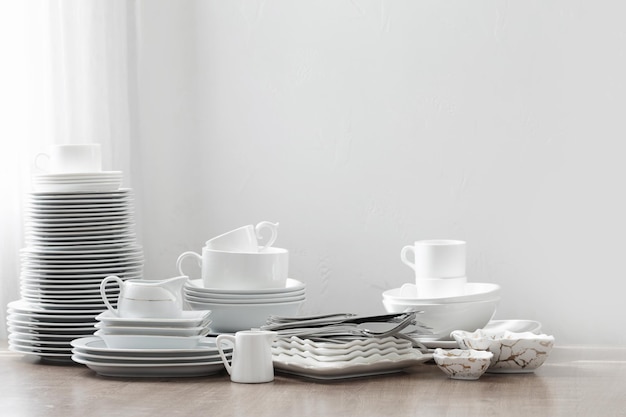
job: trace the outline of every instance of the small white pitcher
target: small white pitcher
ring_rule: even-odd
[[[116,276],[108,276],[101,282],[100,291],[103,301],[111,313],[118,317],[139,318],[176,318],[182,316],[182,287],[188,276],[182,276],[161,280],[148,280],[136,279],[124,281]],[[113,308],[108,299],[106,284],[111,281],[116,281],[120,287],[120,292],[118,298],[118,309]]]
[[[216,341],[217,348],[228,373],[231,377],[231,381],[239,383],[262,383],[274,381],[274,372],[271,348],[273,342],[276,336],[276,332],[256,330],[250,330],[248,331],[239,331],[234,336],[226,334],[221,334],[217,336]],[[225,341],[229,341],[233,346],[232,365],[228,362],[221,345]]]

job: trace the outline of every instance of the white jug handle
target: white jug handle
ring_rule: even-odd
[[[112,313],[119,318],[119,313],[117,309],[113,308],[108,299],[106,292],[106,284],[110,281],[117,281],[121,292],[121,289],[123,285],[123,280],[117,276],[108,276],[101,281],[100,288],[100,293],[104,303],[108,309]],[[119,295],[118,298],[119,301]]]
[[[221,344],[222,341],[226,340],[231,342],[233,346],[233,353],[235,348],[235,340],[236,340],[235,336],[226,334],[221,334],[217,336],[215,343],[223,363],[229,375],[231,375],[232,370],[231,365],[226,357]]]
[[[50,171],[49,167],[51,159],[50,155],[46,153],[39,153],[34,157],[34,162],[35,168],[43,172],[48,172]],[[40,166],[41,158],[43,158],[47,159],[48,163],[47,162],[48,167],[46,170],[45,166]]]
[[[261,230],[265,228],[269,229],[271,231],[271,235],[267,242],[260,250],[261,253],[267,249],[267,248],[272,246],[277,238],[278,229],[279,223],[272,223],[268,221],[262,221],[255,226],[255,231],[257,239],[261,239],[262,237]]]
[[[415,257],[415,247],[412,245],[407,245],[402,248],[400,256],[402,262],[408,266],[415,271],[415,263],[410,262],[407,258],[407,252],[411,252],[413,253],[413,257]]]
[[[180,275],[189,276],[189,274],[184,273],[182,269],[182,263],[184,259],[190,256],[195,257],[200,267],[202,266],[202,256],[192,251],[188,251],[181,254],[178,258],[176,263],[176,267]]]

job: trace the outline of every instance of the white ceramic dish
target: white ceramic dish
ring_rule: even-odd
[[[185,293],[191,296],[210,299],[219,300],[218,302],[227,302],[235,301],[252,302],[256,301],[283,300],[289,298],[297,297],[305,295],[305,290],[291,291],[282,293],[266,294],[256,294],[234,295],[228,294],[210,293],[199,291],[188,286],[183,289]]]
[[[274,348],[286,353],[293,350],[303,352],[309,352],[318,356],[333,356],[349,354],[353,352],[366,352],[372,349],[383,350],[393,347],[400,350],[412,349],[412,345],[410,341],[393,337],[381,338],[368,338],[349,340],[342,342],[316,342],[309,339],[302,339],[296,336],[293,336],[288,339],[280,338],[274,342]]]
[[[184,294],[185,299],[189,301],[203,303],[219,303],[235,305],[236,304],[267,304],[284,303],[302,301],[306,298],[304,294],[291,297],[265,298],[250,298],[241,300],[239,299],[231,299],[211,298],[203,296],[197,296],[185,291]]]
[[[105,344],[110,348],[121,349],[189,349],[196,348],[204,336],[183,337],[171,336],[158,336],[136,335],[117,335],[105,334],[100,329],[93,334],[104,340]]]
[[[432,335],[420,337],[420,340],[451,340],[450,332],[459,329],[472,331],[476,329],[483,328],[491,319],[495,313],[500,298],[496,298],[491,300],[460,303],[440,304],[420,304],[416,303],[412,305],[398,304],[383,299],[383,303],[388,313],[397,313],[414,310],[423,312],[416,317],[419,321],[432,329]]]
[[[554,336],[529,332],[520,333],[507,331],[500,333],[491,333],[478,330],[474,332],[456,331],[451,333],[461,349],[485,350],[493,354],[488,372],[493,373],[528,373],[533,372],[544,363],[551,351],[555,341]]]
[[[131,335],[162,336],[190,337],[201,336],[206,336],[209,332],[209,327],[183,327],[179,328],[171,327],[147,327],[113,326],[106,326],[99,322],[94,326],[101,334],[114,335]],[[209,325],[210,321],[206,324]]]
[[[250,304],[229,304],[207,303],[200,303],[185,301],[193,310],[212,310],[211,317],[212,321],[211,328],[213,332],[220,333],[232,333],[241,330],[248,330],[252,328],[257,328],[265,324],[269,315],[291,316],[297,314],[304,302],[303,301],[284,303]]]
[[[491,320],[482,330],[488,333],[500,333],[505,331],[518,332],[526,332],[539,333],[541,328],[541,322],[530,320],[518,320],[514,319],[512,320]],[[451,340],[443,341],[421,340],[420,337],[415,337],[428,348],[433,349],[437,348],[452,349],[459,347],[456,340]]]
[[[335,363],[334,366],[328,366],[320,367],[317,363],[309,364],[302,361],[294,360],[290,357],[274,357],[274,367],[278,371],[313,379],[326,380],[333,380],[378,375],[401,372],[407,369],[414,367],[432,359],[432,355],[421,355],[419,351],[415,351],[411,357],[385,358],[371,358],[371,360],[363,363],[357,363],[353,361]]]
[[[90,353],[74,348],[71,352],[80,356],[87,360],[104,363],[106,362],[123,363],[177,363],[184,362],[188,363],[201,362],[216,362],[220,360],[219,352],[207,351],[194,355],[190,355],[178,357],[166,356],[140,356],[132,355],[128,356],[118,355],[109,355],[105,353]],[[224,354],[229,358],[232,358],[232,350]]]
[[[418,298],[416,292],[416,288],[414,284],[404,284],[402,287],[389,290],[383,292],[383,298],[398,304],[412,304],[416,302],[420,304],[433,304],[478,301],[482,301],[498,297],[500,293],[500,285],[491,283],[475,283],[471,282],[465,284],[464,293],[457,296],[451,297],[429,298]]]
[[[132,358],[140,358],[144,357],[151,358],[158,357],[187,358],[196,357],[204,355],[213,355],[218,353],[214,337],[206,337],[201,340],[197,347],[190,349],[120,349],[108,347],[100,337],[95,336],[83,337],[85,338],[76,339],[71,342],[71,346],[78,352],[122,357],[127,359]],[[232,347],[224,346],[223,349],[227,352],[232,352]]]
[[[151,327],[189,328],[198,327],[206,327],[211,320],[211,310],[183,311],[180,318],[176,318],[166,319],[162,318],[158,319],[144,318],[125,318],[114,316],[110,311],[106,310],[94,318],[107,326]]]
[[[72,360],[86,366],[102,376],[119,377],[196,377],[212,375],[221,372],[224,368],[223,362],[209,362],[203,363],[199,362],[183,363],[168,363],[146,364],[120,363],[104,363],[87,360],[79,355],[75,354],[71,356]]]
[[[285,288],[274,288],[250,290],[235,290],[221,289],[205,288],[202,279],[191,280],[184,285],[187,287],[191,287],[198,292],[210,294],[214,297],[218,294],[222,295],[247,296],[257,296],[261,294],[267,295],[274,294],[282,294],[290,292],[304,290],[305,288],[305,284],[297,280],[291,278],[287,278]]]
[[[490,365],[493,354],[486,351],[454,349],[450,350],[436,349],[432,355],[438,367],[452,379],[469,380],[477,380],[483,375]]]

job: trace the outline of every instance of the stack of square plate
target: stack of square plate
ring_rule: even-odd
[[[127,377],[188,377],[210,375],[222,371],[224,367],[213,338],[204,338],[197,347],[189,349],[121,349],[108,347],[100,337],[95,336],[91,337],[81,338],[72,341],[72,359],[76,362],[85,365],[99,374],[104,376]],[[229,361],[232,357],[232,347],[224,347],[225,355]]]
[[[198,345],[210,331],[210,311],[183,311],[181,317],[177,318],[126,318],[114,316],[110,311],[105,311],[96,317],[97,322],[95,335],[101,337],[107,346],[113,348],[153,349],[158,348],[192,348]]]
[[[185,301],[192,310],[211,310],[212,331],[220,333],[227,333],[259,327],[265,324],[268,317],[272,315],[287,316],[297,314],[300,308],[306,299],[305,290],[305,284],[295,279],[287,279],[285,287],[254,290],[233,290],[205,288],[201,279],[188,281],[185,285],[183,291]]]
[[[143,254],[141,246],[137,242],[134,227],[132,196],[131,189],[117,189],[113,191],[93,192],[71,191],[37,191],[29,195],[26,211],[26,247],[21,252],[20,300],[9,304],[8,310],[9,346],[12,350],[50,360],[71,361],[71,338],[93,334],[96,315],[106,309],[100,295],[99,288],[102,279],[110,275],[116,275],[123,279],[141,278],[143,273]],[[112,289],[109,293],[114,294],[119,289]]]
[[[399,372],[432,359],[432,355],[422,353],[413,347],[410,341],[394,337],[376,338],[339,338],[335,340],[323,339],[316,341],[293,336],[289,338],[279,338],[274,344],[272,349],[274,365],[276,369],[289,373],[316,379],[337,379]]]

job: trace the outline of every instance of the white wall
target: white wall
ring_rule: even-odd
[[[626,209],[624,152],[626,96],[626,4],[615,1],[367,1],[307,0],[173,2],[152,0],[139,2],[139,136],[133,148],[139,158],[134,168],[149,180],[135,183],[149,278],[174,275],[176,258],[183,250],[199,250],[205,239],[244,224],[266,220],[281,221],[278,245],[291,250],[290,275],[307,283],[308,299],[305,312],[335,311],[382,312],[381,291],[412,281],[412,272],[398,260],[401,247],[421,238],[454,238],[468,241],[468,279],[475,282],[496,282],[504,288],[496,318],[539,319],[560,343],[626,344],[623,259],[626,252]]]

